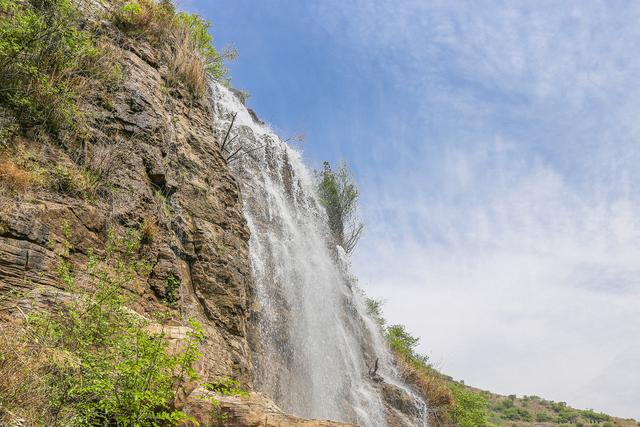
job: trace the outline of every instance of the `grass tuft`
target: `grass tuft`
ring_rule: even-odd
[[[228,81],[228,72],[224,61],[235,59],[236,51],[230,47],[220,52],[213,46],[213,38],[209,33],[210,23],[197,14],[177,13],[172,1],[132,0],[119,3],[113,14],[112,19],[117,26],[135,40],[145,40],[161,50],[168,66],[167,83],[173,87],[183,84],[195,98],[207,96],[207,73],[217,79]]]

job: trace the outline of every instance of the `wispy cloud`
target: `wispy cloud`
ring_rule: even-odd
[[[315,9],[326,31],[339,37],[344,47],[361,60],[359,73],[368,78],[383,68],[387,86],[413,102],[412,111],[389,112],[396,141],[373,141],[356,166],[361,173],[368,230],[355,264],[370,292],[387,299],[387,313],[392,321],[403,322],[423,338],[422,348],[448,371],[472,383],[506,393],[536,394],[627,416],[640,417],[640,381],[636,381],[640,366],[640,253],[640,83],[640,5],[636,2],[446,2],[354,0],[348,3],[334,1],[316,2]],[[426,122],[418,135],[404,128],[408,113]]]
[[[304,147],[315,161],[344,156],[359,175],[367,231],[354,260],[363,285],[375,296],[387,299],[387,316],[423,337],[422,348],[456,378],[503,393],[533,394],[640,419],[640,221],[640,2],[616,0],[517,1],[381,0],[267,1],[221,0],[214,3],[180,0],[189,9],[208,13],[220,39],[237,41],[241,56],[232,74],[253,93],[252,105],[277,127],[302,126],[311,143]]]

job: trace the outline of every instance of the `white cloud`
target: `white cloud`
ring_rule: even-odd
[[[317,2],[315,8],[328,32],[339,35],[345,47],[363,59],[363,73],[372,56],[386,56],[390,88],[423,99],[414,114],[425,119],[438,116],[434,133],[424,132],[421,143],[408,142],[401,115],[388,122],[397,122],[398,141],[374,143],[357,168],[373,175],[361,177],[368,231],[354,263],[364,285],[375,296],[387,299],[387,318],[404,323],[423,340],[422,348],[447,372],[476,385],[505,393],[533,394],[640,419],[640,257],[640,91],[640,3],[630,2],[519,2],[377,1],[354,0],[347,5],[333,1]]]

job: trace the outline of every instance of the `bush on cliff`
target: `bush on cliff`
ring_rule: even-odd
[[[0,85],[2,92],[0,101],[0,144],[9,139],[17,126],[41,128],[55,132],[62,130],[77,132],[81,128],[82,115],[77,106],[78,99],[100,86],[98,82],[117,78],[118,74],[107,57],[108,53],[99,47],[98,41],[94,35],[83,28],[80,15],[70,0],[0,0]]]
[[[211,24],[200,16],[183,12],[177,13],[172,2],[167,0],[158,1],[152,0],[133,0],[120,2],[113,15],[113,19],[117,26],[134,38],[143,39],[160,49],[169,67],[168,82],[173,85],[182,83],[197,97],[206,95],[207,91],[206,73],[217,79],[228,81],[228,71],[224,62],[235,58],[236,51],[230,48],[220,52],[214,47],[213,38],[209,32]]]
[[[22,420],[29,425],[74,426],[112,425],[123,426],[156,426],[175,425],[189,418],[173,406],[177,393],[185,383],[196,377],[193,366],[199,357],[198,347],[204,338],[199,325],[193,323],[188,339],[172,352],[161,328],[128,307],[132,295],[123,290],[134,283],[138,276],[148,274],[149,269],[145,262],[135,259],[136,249],[140,247],[137,233],[131,232],[121,239],[112,234],[104,258],[100,261],[90,250],[85,271],[73,271],[66,258],[73,249],[67,240],[63,242],[59,265],[60,287],[67,296],[50,311],[31,311],[20,328],[2,328],[0,336],[0,424]],[[63,234],[70,235],[68,227]]]
[[[351,253],[355,247],[363,232],[364,226],[357,218],[357,204],[359,196],[359,191],[344,162],[337,171],[333,171],[329,162],[324,161],[322,171],[316,172],[318,193],[320,202],[324,207],[327,213],[330,228],[335,244],[340,245],[347,253]]]

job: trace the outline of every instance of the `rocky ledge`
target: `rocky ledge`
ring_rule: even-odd
[[[216,425],[232,427],[287,427],[291,426],[318,427],[352,427],[354,425],[334,422],[327,420],[310,420],[286,414],[269,399],[260,393],[251,393],[247,396],[222,396],[200,388],[191,393],[186,411],[204,425]]]

